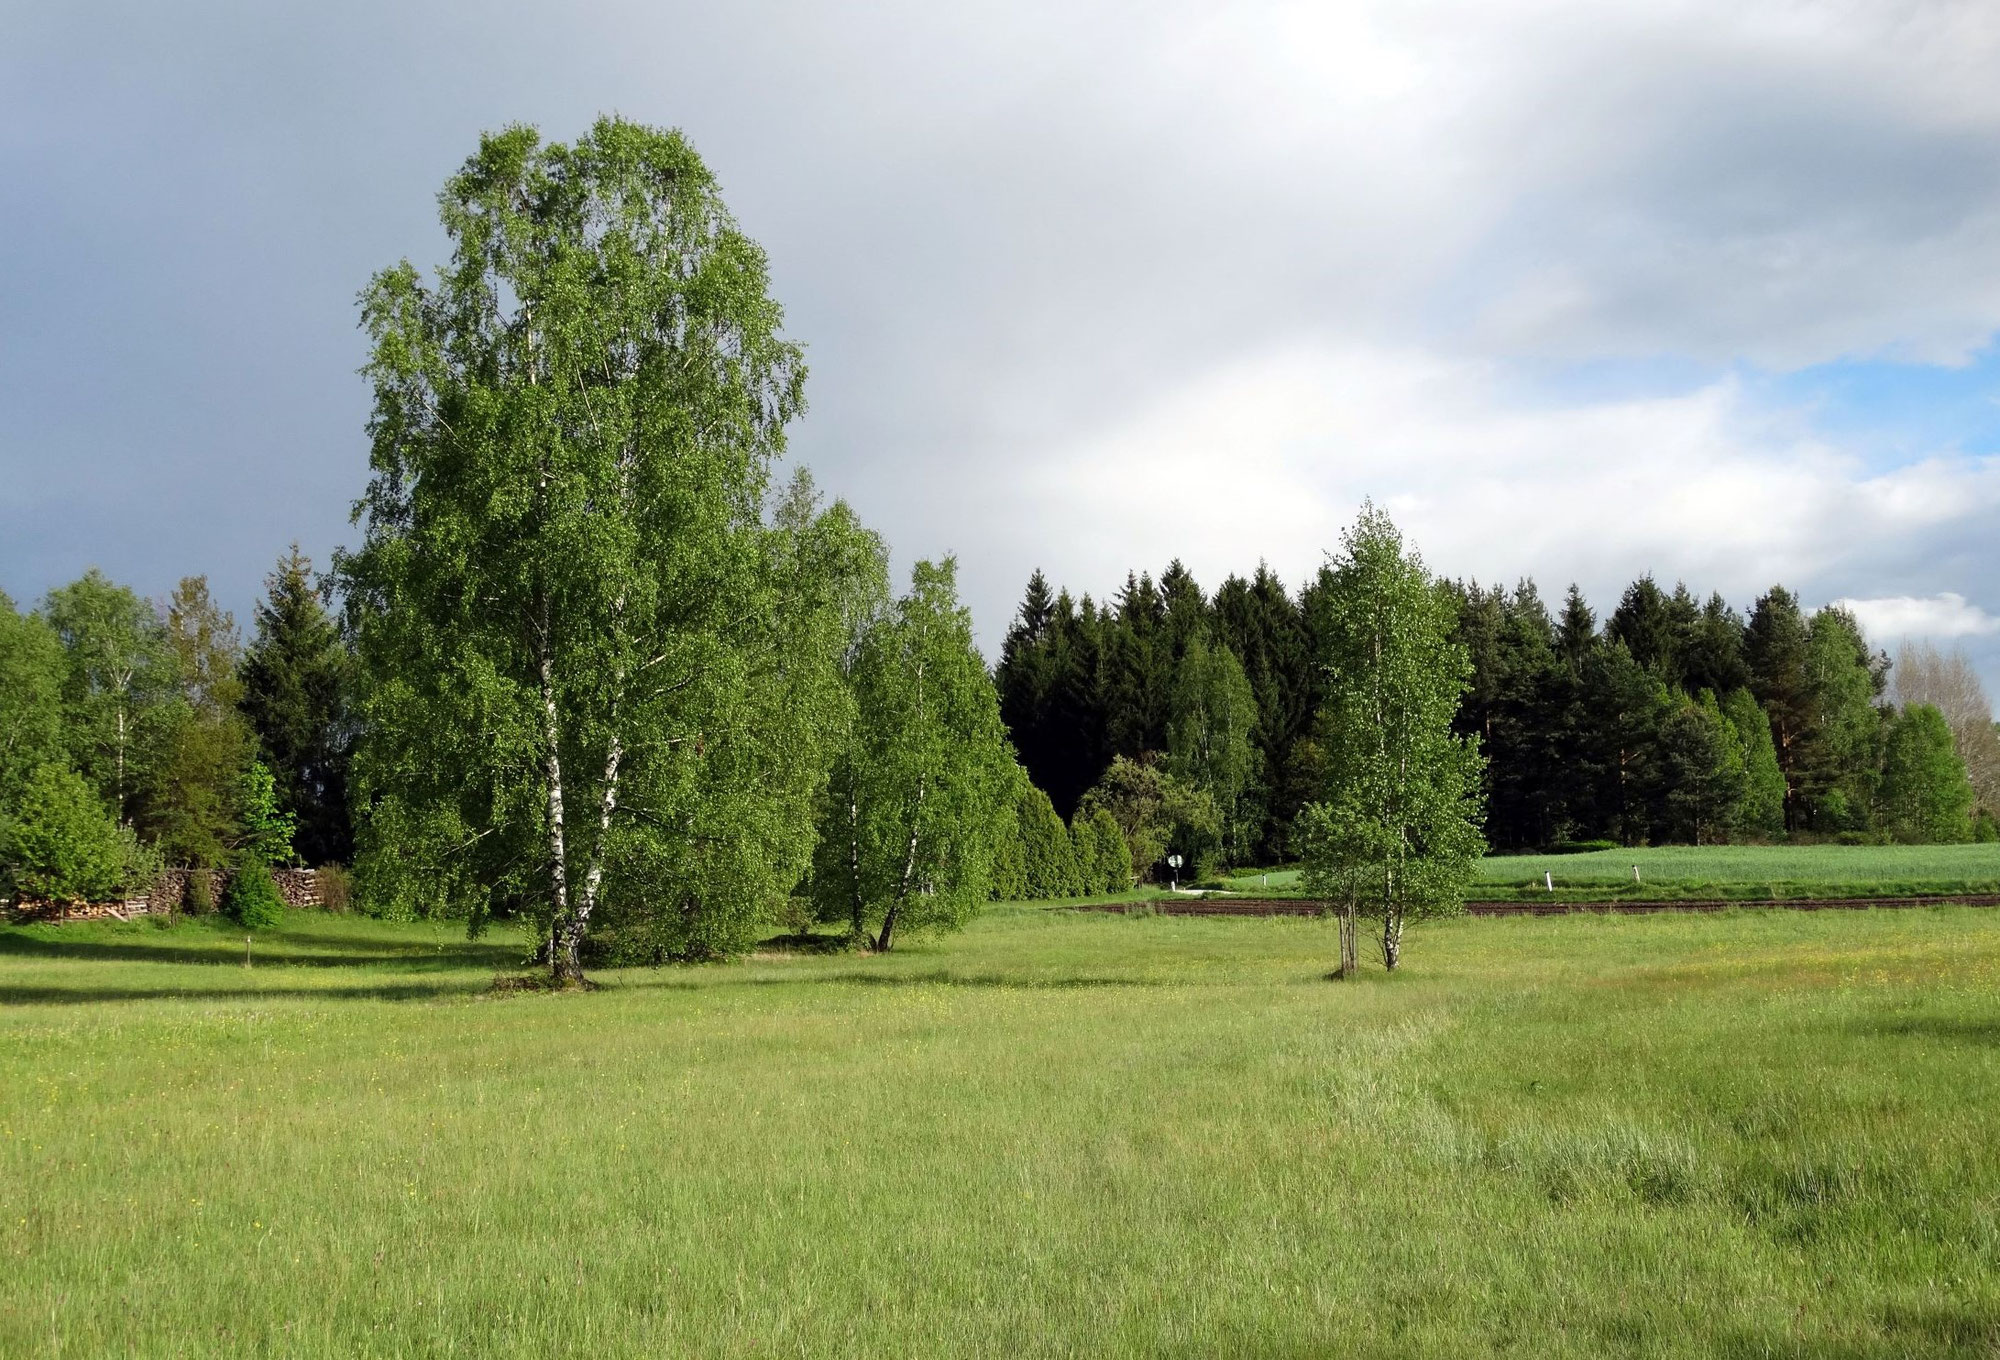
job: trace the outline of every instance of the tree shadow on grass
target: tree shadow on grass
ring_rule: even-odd
[[[162,1000],[201,1001],[282,1000],[295,999],[418,1001],[473,996],[484,990],[484,983],[449,983],[441,980],[433,982],[360,984],[352,986],[287,988],[281,987],[237,986],[201,988],[110,986],[53,987],[0,984],[0,1008],[39,1005],[69,1005]]]
[[[443,949],[434,944],[414,944],[404,948],[340,935],[286,934],[254,939],[250,951],[255,965],[315,968],[405,966],[496,969],[520,962],[519,946],[461,941]],[[174,937],[163,933],[159,943],[83,938],[52,939],[18,930],[0,929],[0,958],[191,965],[242,964],[245,953],[241,935],[221,933],[204,937]]]
[[[902,973],[850,971],[770,977],[717,978],[713,973],[702,976],[664,970],[657,974],[632,969],[613,986],[657,987],[677,990],[703,990],[720,987],[792,987],[830,985],[895,988],[930,986],[1007,990],[1038,991],[1163,987],[1170,984],[1147,979],[1094,976],[1027,977],[996,974],[969,974],[940,970]]]
[[[1986,1046],[2000,1046],[2000,1020],[1964,1018],[1922,1017],[1898,1017],[1891,1019],[1860,1021],[1851,1026],[1855,1032],[1875,1037],[1923,1038]]]

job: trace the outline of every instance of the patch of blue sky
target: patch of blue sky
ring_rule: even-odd
[[[1921,364],[1873,360],[1842,360],[1783,374],[1745,375],[1746,388],[1770,404],[1802,410],[1814,429],[1877,467],[1899,466],[1937,454],[2000,455],[2000,342],[1991,341],[1962,365]]]
[[[1786,372],[1763,370],[1747,364],[1721,365],[1672,356],[1626,358],[1516,366],[1516,393],[1524,403],[1536,406],[1585,405],[1683,396],[1730,377],[1753,408],[1795,414],[1815,433],[1862,460],[1872,470],[1886,470],[1937,455],[2000,455],[2000,336],[1959,365],[1899,362],[1879,359],[1844,359]]]

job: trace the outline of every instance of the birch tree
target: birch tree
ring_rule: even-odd
[[[139,791],[151,725],[172,685],[161,620],[149,604],[93,567],[75,582],[49,591],[39,612],[62,642],[66,669],[62,688],[63,716],[74,765],[94,787],[119,825],[131,824],[134,798]]]
[[[1328,695],[1318,720],[1326,770],[1319,800],[1303,809],[1299,826],[1308,891],[1336,902],[1341,924],[1341,976],[1352,976],[1358,967],[1357,917],[1380,917],[1382,959],[1390,971],[1398,967],[1406,918],[1458,910],[1484,845],[1481,832],[1481,759],[1474,738],[1455,735],[1451,724],[1472,669],[1465,647],[1453,639],[1456,609],[1385,514],[1368,504],[1344,538],[1344,553],[1335,564],[1325,657]]]
[[[908,592],[876,620],[862,639],[851,670],[856,713],[850,743],[825,800],[814,892],[823,915],[844,911],[852,933],[882,952],[891,949],[898,928],[957,927],[988,897],[994,856],[1014,792],[1013,754],[1001,722],[996,692],[972,639],[970,616],[957,599],[954,561],[917,563]]]
[[[451,257],[429,283],[407,261],[376,276],[361,302],[374,389],[370,486],[356,510],[365,543],[338,563],[363,674],[358,714],[368,735],[355,761],[360,889],[382,909],[433,914],[522,913],[539,926],[553,982],[580,983],[594,923],[609,911],[659,959],[733,952],[804,871],[837,705],[838,579],[856,544],[845,509],[822,513],[802,486],[768,520],[770,469],[803,402],[804,363],[769,292],[766,257],[729,216],[712,175],[682,135],[606,118],[573,145],[546,144],[528,127],[489,135],[439,196]]]

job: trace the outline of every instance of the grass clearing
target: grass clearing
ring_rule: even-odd
[[[1473,894],[1484,899],[1548,899],[1544,875],[1554,878],[1556,899],[1655,898],[1718,898],[1751,901],[1806,897],[1862,897],[2000,893],[2000,844],[1883,846],[1661,846],[1567,854],[1490,856],[1481,861]],[[1232,892],[1294,895],[1302,891],[1298,870],[1237,873],[1221,881]]]
[[[2000,913],[1974,910],[1449,921],[1413,928],[1405,973],[1332,984],[1333,928],[1320,920],[1218,920],[996,908],[958,937],[913,940],[890,956],[777,954],[719,967],[604,973],[588,996],[490,995],[521,943],[504,933],[471,945],[450,930],[295,914],[242,964],[242,932],[199,922],[0,929],[0,1216],[9,1288],[0,1292],[0,1354],[597,1355],[1938,1355],[1991,1354],[2000,1336]]]

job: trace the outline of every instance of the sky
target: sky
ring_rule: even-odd
[[[324,563],[366,478],[367,389],[354,299],[374,271],[406,258],[428,270],[445,258],[434,195],[486,130],[521,121],[568,141],[604,112],[683,129],[717,172],[735,216],[770,253],[774,288],[812,372],[789,455],[890,539],[899,566],[950,551],[990,656],[1033,569],[1102,600],[1133,570],[1182,559],[1206,587],[1265,562],[1294,585],[1321,565],[1365,496],[1387,507],[1440,574],[1584,589],[1602,614],[1642,572],[1748,607],[1777,581],[1815,605],[1845,600],[1885,650],[1912,636],[1965,647],[2000,695],[2000,43],[1994,4],[1660,0],[1641,6],[1530,0],[1235,3],[533,4],[0,3],[0,587],[24,604],[93,564],[151,596],[196,572],[246,621],[265,572],[293,539]]]

